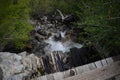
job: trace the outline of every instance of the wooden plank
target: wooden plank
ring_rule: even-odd
[[[111,78],[105,80],[120,80],[120,75],[118,75]]]
[[[101,68],[102,66],[102,65],[101,61],[96,61],[95,64],[97,68]]]
[[[116,76],[115,79],[116,80],[120,80],[120,74]]]
[[[115,77],[111,77],[113,78],[105,79],[106,80],[116,80]]]
[[[111,58],[115,61],[119,61],[120,59],[120,55],[116,56]]]
[[[108,65],[101,68],[95,69],[85,73],[82,73],[82,74],[67,78],[64,80],[104,80],[115,76],[120,74],[120,61],[113,63]]]
[[[118,75],[111,78],[105,80],[120,80],[120,75]]]
[[[50,75],[46,75],[47,79],[48,80],[54,80],[54,78],[53,74],[48,74]]]
[[[58,72],[53,74],[54,78],[54,80],[63,80],[64,76],[64,73],[62,72]],[[48,78],[48,80],[49,80],[49,79]]]
[[[76,67],[75,69],[77,74],[80,74],[84,72],[83,67],[84,66],[79,66],[81,67]]]
[[[84,72],[90,71],[92,69],[90,69],[88,64],[83,66],[77,67],[75,68],[76,72],[76,74],[80,74]]]
[[[64,74],[64,78],[70,77],[69,76],[69,74],[70,70],[65,71],[63,72]]]
[[[46,74],[45,76],[41,76],[40,79],[37,80],[47,80]]]
[[[44,66],[44,64],[41,56],[40,60],[42,68],[45,69]]]
[[[89,65],[88,64],[83,66],[83,71],[85,72],[90,71]]]
[[[103,66],[104,66],[108,65],[106,59],[102,59],[104,60],[101,60]]]
[[[54,53],[50,53],[51,55],[52,61],[54,66],[53,70],[54,69],[55,72],[56,70],[57,69],[55,60]]]
[[[91,63],[89,64],[88,65],[90,70],[96,69],[97,67],[96,68],[95,63]]]
[[[112,64],[114,61],[111,56],[110,58],[106,58],[108,64]]]

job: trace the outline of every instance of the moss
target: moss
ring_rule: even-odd
[[[45,75],[45,72],[41,66],[39,69],[38,67],[38,73],[39,71],[41,75]]]

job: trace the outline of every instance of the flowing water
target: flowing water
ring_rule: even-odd
[[[77,47],[75,48],[80,48],[83,46],[81,44],[73,42],[69,39],[68,40],[63,42],[59,40],[60,41],[55,41],[54,36],[55,35],[50,36],[47,40],[44,41],[49,44],[49,47],[47,47],[48,50],[52,52],[55,51],[62,51],[63,53],[71,51],[70,50],[70,48]],[[65,38],[65,32],[60,32],[61,36],[61,38]]]
[[[44,42],[48,44],[48,45],[44,47],[44,51],[45,53],[49,52],[58,51],[62,51],[63,53],[68,52],[71,50],[69,49],[76,47],[76,48],[80,48],[83,46],[81,44],[77,43],[76,43],[73,41],[72,41],[71,37],[69,38],[66,37],[69,36],[71,35],[69,34],[66,33],[69,32],[68,28],[67,27],[63,25],[59,26],[57,22],[57,24],[55,23],[51,23],[51,22],[46,20],[46,17],[45,20],[43,22],[39,22],[35,27],[35,31],[40,31],[39,35],[40,33],[40,35],[45,34],[43,32],[45,32],[46,35],[46,33],[50,33],[51,35],[45,39],[42,40],[44,41],[39,43],[43,43]],[[63,18],[64,18],[63,14],[58,10],[58,11],[62,17]],[[38,53],[40,53],[39,50]],[[65,35],[67,34],[67,36]],[[45,37],[44,35],[43,37]],[[39,49],[41,49],[40,47]]]

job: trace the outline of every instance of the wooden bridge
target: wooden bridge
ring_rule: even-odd
[[[66,71],[53,73],[54,74],[45,75],[31,80],[120,80],[120,56],[114,56],[116,57],[111,57],[107,58],[91,63],[81,66],[77,67],[74,68]]]

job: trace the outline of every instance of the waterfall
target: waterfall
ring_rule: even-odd
[[[71,51],[70,50],[70,48],[76,47],[77,48],[81,48],[83,46],[81,44],[73,42],[70,40],[64,41],[66,42],[56,41],[54,39],[54,35],[50,36],[47,40],[44,41],[49,44],[49,46],[48,50],[52,51],[50,52],[57,51],[62,51],[63,53]],[[65,32],[60,32],[62,38],[65,38]]]
[[[62,38],[65,38],[65,35],[66,31],[62,32],[62,30],[60,33]]]
[[[39,43],[41,44],[37,44],[40,46],[35,46],[36,53],[39,53],[46,52],[44,53],[58,51],[62,51],[63,53],[71,51],[70,50],[70,49],[75,47],[77,48],[81,48],[82,46],[81,44],[73,42],[71,38],[68,38],[66,37],[71,35],[67,33],[69,32],[69,30],[67,26],[65,26],[60,22],[56,24],[57,23],[50,23],[52,22],[47,20],[50,20],[46,18],[48,17],[43,16],[43,17],[39,19],[41,19],[40,21],[42,22],[36,22],[38,25],[35,26],[35,30],[37,33],[35,35],[35,39],[37,39],[37,41],[41,41]],[[58,13],[59,11],[60,16],[62,19],[63,21],[65,18],[65,17],[60,10],[57,9]]]

